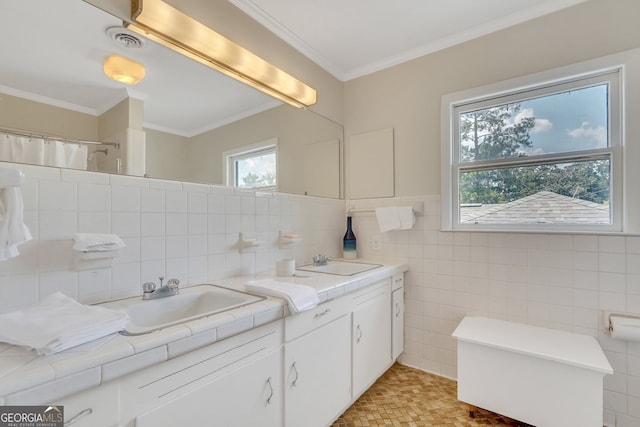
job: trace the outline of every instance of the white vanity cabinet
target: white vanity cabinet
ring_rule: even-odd
[[[278,427],[282,426],[281,415],[282,400],[281,395],[281,384],[278,366],[278,354],[271,353],[222,377],[171,400],[161,406],[136,417],[135,427],[182,426],[211,426],[240,427],[253,426]]]
[[[99,426],[112,427],[119,426],[119,388],[118,383],[114,381],[95,388],[62,398],[57,402],[53,402],[64,406],[65,426],[82,427],[95,427]]]
[[[392,304],[391,308],[392,312],[391,332],[392,336],[392,359],[396,360],[404,350],[404,273],[397,273],[392,278]]]
[[[282,369],[280,348],[282,340],[282,322],[280,321],[247,332],[167,361],[155,367],[148,368],[121,380],[121,412],[124,426],[147,427],[214,425],[229,427],[242,427],[253,425],[268,427],[282,427]]]
[[[352,333],[353,362],[352,367],[353,389],[353,399],[358,397],[392,364],[391,343],[391,291],[390,282],[388,279],[372,285],[354,295],[353,299],[354,303]]]
[[[346,297],[320,305],[316,309],[285,318],[285,330],[286,342],[284,347],[285,403],[285,427],[325,427],[337,418],[351,403],[351,317],[346,304]]]

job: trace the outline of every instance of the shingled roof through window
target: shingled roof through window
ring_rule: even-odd
[[[605,224],[610,224],[610,213],[609,206],[576,198],[572,198],[548,191],[543,191],[511,202],[499,204],[463,204],[460,208],[461,223],[492,224]]]

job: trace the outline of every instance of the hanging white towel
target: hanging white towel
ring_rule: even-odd
[[[399,229],[404,230],[412,229],[415,222],[415,215],[413,209],[413,207],[409,206],[399,207],[397,209],[400,225]]]
[[[0,188],[0,262],[19,255],[18,245],[32,239],[31,233],[23,221],[23,200],[19,187],[9,187],[5,188]]]
[[[118,236],[114,234],[78,233],[74,236],[74,241],[73,250],[80,252],[102,252],[118,250],[126,246],[123,240]]]
[[[257,293],[261,295],[270,296],[285,299],[288,303],[289,309],[292,313],[296,313],[314,308],[319,304],[319,297],[316,290],[310,286],[286,282],[283,282],[270,279],[262,279],[264,280],[250,281],[245,284],[245,290]]]
[[[36,350],[38,354],[49,355],[102,337],[123,330],[129,317],[124,313],[102,307],[83,305],[59,292],[57,292],[43,299],[40,303],[26,309],[0,315],[0,341]]]
[[[398,214],[398,208],[393,206],[394,207],[380,207],[375,209],[376,216],[379,226],[380,232],[384,232],[399,229],[401,225],[400,222],[400,218]]]

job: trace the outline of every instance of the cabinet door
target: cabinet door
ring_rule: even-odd
[[[273,352],[257,360],[210,383],[172,400],[163,405],[137,417],[135,427],[214,426],[237,427],[255,426],[274,427],[282,427],[282,384],[279,353]]]
[[[72,425],[75,427],[110,427],[119,425],[119,387],[117,382],[109,382],[98,387],[63,398],[55,404],[60,404],[64,406],[65,426]]]
[[[392,296],[392,359],[396,360],[404,350],[404,286],[393,291]]]
[[[351,397],[351,376],[350,371],[351,361],[350,340],[351,334],[350,317],[345,315],[285,345],[285,427],[325,427],[333,421],[348,407]]]
[[[369,387],[391,364],[391,299],[389,286],[385,286],[369,294],[363,295],[364,299],[357,305],[353,313],[353,398],[357,397]]]

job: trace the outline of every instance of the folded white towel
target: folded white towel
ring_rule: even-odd
[[[5,260],[19,255],[18,245],[32,239],[31,233],[23,221],[23,213],[24,209],[22,195],[19,187],[0,188],[0,260]]]
[[[380,232],[384,232],[399,229],[401,225],[397,207],[380,207],[375,209],[376,216],[379,226]]]
[[[411,229],[415,223],[415,215],[413,209],[413,207],[409,206],[399,207],[397,209],[400,225],[400,230],[406,230]]]
[[[263,295],[285,299],[288,303],[289,308],[292,313],[296,313],[314,308],[319,304],[319,298],[316,290],[310,286],[286,282],[283,282],[270,279],[262,279],[264,280],[250,281],[245,284],[245,290]]]
[[[118,236],[114,234],[103,234],[81,233],[77,233],[74,238],[73,250],[80,252],[101,252],[118,250],[126,246],[123,240]]]
[[[127,321],[127,314],[101,307],[83,305],[57,291],[32,307],[0,315],[0,341],[36,350],[39,355],[50,355],[102,337],[123,330]]]

